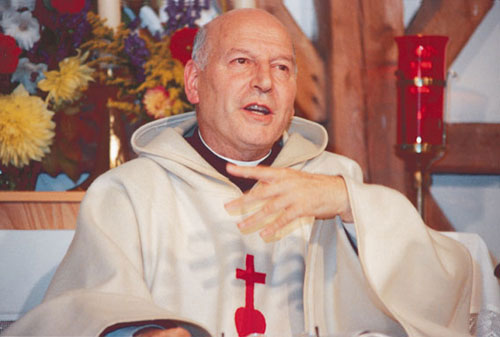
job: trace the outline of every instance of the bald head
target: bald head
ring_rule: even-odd
[[[292,41],[285,27],[276,17],[264,10],[251,8],[244,9],[237,9],[229,11],[217,17],[200,28],[195,38],[192,53],[192,59],[197,63],[200,68],[204,68],[207,64],[210,52],[216,42],[224,36],[224,32],[235,28],[235,25],[254,25],[255,27],[272,25],[278,30],[282,31],[288,40],[296,57]]]

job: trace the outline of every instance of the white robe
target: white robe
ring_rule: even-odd
[[[223,204],[242,195],[237,187],[214,169],[181,136],[196,124],[195,115],[190,113],[156,121],[142,127],[133,135],[132,144],[140,157],[105,173],[92,184],[82,202],[75,237],[48,290],[44,302],[6,330],[5,335],[55,335],[96,336],[121,323],[165,322],[169,320],[187,321],[200,327],[198,335],[238,336],[234,313],[248,301],[244,279],[236,278],[236,269],[245,270],[248,255],[254,256],[254,271],[265,274],[265,284],[255,282],[252,294],[253,308],[264,314],[267,337],[290,336],[305,331],[312,333],[318,328],[321,334],[372,330],[395,336],[427,336],[452,337],[469,336],[468,327],[472,286],[472,263],[468,252],[461,244],[426,227],[409,201],[399,193],[386,187],[364,184],[359,166],[347,158],[324,151],[327,143],[327,132],[318,124],[298,118],[294,119],[284,138],[284,147],[272,165],[323,174],[342,175],[346,182],[354,218],[359,256],[355,253],[341,227],[335,220],[317,220],[312,224],[301,227],[275,243],[264,243],[257,234],[242,235],[235,226],[242,218],[226,213]]]

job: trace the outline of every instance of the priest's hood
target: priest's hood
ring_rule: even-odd
[[[140,156],[148,157],[161,164],[165,160],[172,160],[200,171],[206,171],[208,163],[188,144],[183,135],[193,131],[197,124],[195,111],[164,118],[145,124],[134,132],[131,141],[134,151]],[[321,154],[327,146],[328,140],[327,132],[321,125],[299,117],[293,117],[289,126],[283,136],[284,146],[273,166],[286,167],[307,161]]]

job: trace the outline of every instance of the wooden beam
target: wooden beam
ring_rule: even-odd
[[[500,124],[462,123],[446,124],[447,144],[445,155],[431,166],[429,173],[483,174],[500,174]],[[431,193],[426,188],[424,201],[425,215],[425,221],[428,226],[434,229],[444,231],[455,230],[451,224],[437,204]]]
[[[0,230],[27,230],[50,229],[74,229],[76,225],[76,221],[80,203],[85,193],[76,191],[66,192],[36,192],[32,191],[14,192],[6,192],[0,192]]]
[[[324,63],[316,49],[312,43],[302,31],[284,4],[282,0],[257,0],[257,6],[269,12],[275,16],[285,25],[292,37],[296,53],[296,59],[298,71],[297,86],[296,105],[299,114],[310,120],[321,122],[326,121],[325,86],[325,68]]]
[[[335,152],[350,157],[359,163],[363,170],[365,179],[369,179],[369,171],[366,147],[365,114],[365,96],[363,84],[363,56],[360,15],[354,15],[360,12],[360,5],[358,1],[332,1],[316,0],[315,4],[318,15],[319,29],[319,40],[327,61],[327,103],[329,114],[327,127],[330,138],[330,144],[329,149]]]
[[[430,192],[430,187],[432,180],[430,171],[424,171],[422,178],[422,200],[423,220],[427,226],[433,229],[441,231],[454,231],[454,227],[443,212],[437,203],[434,197]],[[407,197],[418,210],[418,184],[416,180],[415,173],[416,166],[408,165],[406,167],[406,185]]]
[[[440,231],[455,231],[455,229],[437,203],[433,195],[428,191],[426,191],[424,202],[425,213],[424,220],[427,226],[433,229]]]
[[[500,174],[500,124],[470,123],[454,123],[446,125],[447,145],[444,157],[432,165],[431,170],[435,173],[479,174]]]
[[[0,191],[0,203],[3,202],[69,202],[67,203],[75,202],[79,203],[83,199],[85,192],[83,191]]]
[[[369,173],[371,182],[385,185],[406,193],[404,162],[395,153],[394,146],[396,142],[397,122],[397,96],[395,72],[397,68],[398,51],[393,37],[402,35],[404,31],[403,16],[403,5],[401,0],[390,0],[366,1],[360,0],[361,8],[361,23],[362,43],[364,59],[363,74],[366,109],[366,124],[367,150]],[[349,19],[354,16],[352,14],[344,13]]]
[[[493,5],[493,0],[423,0],[420,8],[406,29],[406,35],[414,35],[418,34],[429,35],[444,35],[450,37],[447,50],[447,67],[452,63],[465,45],[477,27]]]

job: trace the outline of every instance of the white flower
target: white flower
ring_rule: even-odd
[[[160,34],[163,30],[160,20],[158,16],[152,8],[148,6],[144,6],[140,8],[139,16],[141,20],[141,27],[146,28],[149,30],[152,35],[154,35],[158,32]]]
[[[26,8],[30,11],[34,11],[36,2],[36,0],[10,0],[10,3],[12,8],[17,10],[19,9]]]
[[[32,16],[31,12],[25,11],[21,13],[9,10],[9,11],[3,13],[3,18],[1,24],[5,35],[9,35],[16,39],[17,42],[22,49],[27,50],[31,49],[36,42],[40,39],[39,26],[38,20]]]
[[[25,89],[31,94],[35,94],[37,89],[37,85],[39,81],[45,78],[43,72],[47,71],[47,65],[42,63],[38,64],[31,63],[28,58],[21,58],[16,69],[11,78],[11,82],[18,82],[22,83]]]

